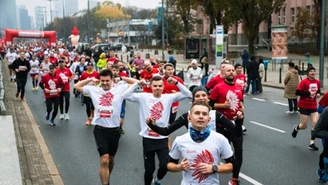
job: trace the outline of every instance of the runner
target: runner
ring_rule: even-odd
[[[80,61],[75,70],[74,84],[76,84],[79,80],[83,72],[86,71],[86,66],[85,59],[86,58],[82,57],[81,56]],[[75,98],[79,97],[80,93],[81,92],[76,91],[74,87],[75,92],[74,90]],[[84,105],[83,100],[83,96],[81,96],[81,101],[83,106]]]
[[[210,130],[207,126],[210,119],[209,114],[210,107],[206,104],[201,102],[192,105],[188,119],[191,123],[191,126],[188,133],[177,137],[173,143],[173,147],[169,154],[170,158],[166,168],[172,172],[179,172],[183,171],[183,176],[181,184],[185,185],[190,184],[219,184],[219,178],[218,173],[231,173],[233,166],[234,156],[233,158],[233,153],[227,139],[223,136]],[[220,158],[225,159],[226,164],[220,165]],[[183,160],[178,164],[180,157]]]
[[[60,93],[64,86],[64,82],[62,80],[59,76],[60,75],[56,75],[56,70],[54,65],[50,65],[49,68],[49,73],[44,75],[39,84],[39,85],[44,91],[44,95],[46,99],[46,104],[47,110],[45,118],[49,123],[50,125],[55,126],[55,122],[54,121],[58,112],[59,97],[59,93]],[[52,115],[50,119],[50,114],[52,111]]]
[[[48,73],[49,73],[49,67],[51,64],[48,59],[48,56],[45,56],[43,61],[40,65],[40,70],[41,78]]]
[[[48,59],[51,64],[57,67],[58,65],[58,59],[60,56],[55,57],[54,53],[52,52],[50,52],[50,57]],[[49,55],[44,55],[47,56]]]
[[[219,73],[218,71],[217,75],[213,76],[212,79],[209,75],[208,82],[206,85],[207,90],[210,91],[218,84],[224,82],[224,74],[225,70],[224,68],[228,65],[230,65],[228,60],[224,59],[223,60],[220,65],[219,69]],[[214,74],[213,72],[212,74]]]
[[[300,96],[300,98],[298,104],[300,115],[301,123],[297,125],[294,125],[292,133],[292,137],[295,139],[299,130],[303,130],[307,128],[308,117],[310,117],[312,125],[312,127],[311,132],[312,132],[318,119],[317,105],[317,100],[320,96],[320,81],[316,79],[315,78],[316,73],[316,69],[312,66],[308,68],[307,74],[307,78],[303,79],[298,86],[296,91],[296,95]],[[310,145],[307,147],[311,150],[317,151],[319,149],[318,148],[315,144],[315,137],[311,136]]]
[[[12,65],[12,69],[14,69],[16,73],[16,79],[17,89],[16,98],[20,97],[18,96],[20,95],[22,101],[24,101],[25,87],[27,80],[28,73],[30,70],[31,69],[29,61],[28,62],[25,58],[25,52],[20,52],[20,57],[13,62]]]
[[[81,81],[73,86],[80,92],[89,96],[92,100],[96,110],[94,120],[93,118],[92,124],[95,125],[93,133],[94,135],[100,157],[100,167],[99,172],[101,181],[103,185],[109,185],[110,181],[109,179],[114,166],[114,157],[117,151],[120,137],[121,133],[119,120],[120,112],[123,99],[122,95],[124,91],[128,88],[128,84],[122,81],[117,83],[115,87],[112,87],[113,79],[113,74],[110,70],[104,69],[99,73],[100,80],[94,77],[89,78]],[[138,81],[130,78],[120,77],[124,80],[129,83],[133,83]],[[102,83],[100,87],[96,86],[90,86],[89,83],[97,84],[98,82]]]
[[[5,59],[7,62],[8,67],[9,69],[10,81],[15,81],[16,79],[15,71],[12,67],[12,63],[16,60],[17,56],[16,51],[15,53],[13,48],[10,48],[9,52],[6,54]]]
[[[64,87],[60,93],[59,101],[60,117],[61,120],[66,119],[64,120],[69,120],[69,117],[68,112],[70,104],[70,83],[73,77],[73,75],[70,69],[65,67],[65,64],[64,60],[59,60],[58,63],[59,67],[56,71],[56,75],[58,75],[62,80],[64,84]],[[64,112],[64,98],[65,100],[65,115]]]
[[[202,71],[200,67],[198,67],[197,60],[195,59],[194,58],[191,62],[191,66],[188,70],[187,73],[187,77],[189,81],[189,90],[192,91],[193,91],[193,88],[197,86],[201,85],[202,73]]]
[[[152,89],[150,87],[150,81],[154,75],[159,73],[158,69],[152,67],[151,63],[148,60],[144,62],[144,68],[140,73],[140,80],[144,80],[145,81],[147,85],[143,87],[143,92],[150,93],[152,92]]]
[[[32,59],[30,62],[31,69],[30,71],[30,75],[32,79],[32,83],[33,87],[32,90],[38,90],[38,86],[39,70],[39,66],[40,64],[36,57],[36,55],[34,55],[33,54]]]
[[[156,124],[162,127],[168,126],[169,117],[170,113],[170,108],[173,102],[180,101],[186,98],[191,97],[191,94],[185,86],[180,83],[175,79],[171,77],[167,79],[168,83],[176,84],[181,92],[179,92],[172,94],[162,94],[164,86],[162,77],[156,75],[151,79],[150,86],[151,84],[152,93],[133,93],[137,88],[139,84],[145,85],[145,82],[136,83],[132,86],[122,95],[124,99],[135,102],[138,102],[140,107],[139,109],[141,130],[139,133],[143,138],[143,146],[144,162],[145,172],[144,177],[145,185],[149,185],[152,183],[153,175],[155,168],[155,153],[157,154],[159,161],[159,167],[156,178],[154,180],[155,185],[159,185],[161,184],[160,180],[164,177],[167,172],[166,165],[167,161],[168,149],[168,141],[167,136],[162,136],[153,131],[147,126],[146,121],[147,117],[151,116],[152,119],[156,120]]]
[[[92,120],[92,119],[94,116],[94,111],[95,109],[92,101],[88,94],[83,94],[83,101],[86,106],[86,110],[87,116],[88,117],[86,123],[85,123],[87,126],[91,124]],[[86,67],[86,71],[83,72],[80,78],[80,81],[82,81],[86,79],[93,78],[99,79],[99,75],[97,71],[94,70],[94,66],[92,62],[88,62]],[[91,84],[87,84],[92,86],[94,85],[91,80],[90,83]],[[81,92],[80,90],[79,92]]]
[[[229,119],[234,122],[236,122],[236,125],[242,125],[242,120],[243,116],[244,108],[242,101],[243,97],[241,88],[239,84],[234,84],[234,79],[235,71],[234,66],[230,65],[225,65],[224,71],[225,81],[221,83],[216,85],[213,89],[210,95],[210,104],[213,109],[219,111]],[[239,175],[243,160],[243,136],[242,132],[241,127],[237,127],[231,135],[230,143],[231,141],[234,149],[236,161],[238,162],[234,165],[232,178],[229,182],[229,185],[239,185],[240,183],[239,179]]]
[[[245,74],[242,73],[243,69],[241,64],[238,63],[234,66],[236,74],[234,79],[235,79],[234,81],[235,83],[240,85],[242,92],[242,103],[244,103],[244,90],[245,90],[247,85],[246,81],[246,77]],[[243,132],[246,132],[247,130],[245,126],[244,125],[244,118],[242,118],[242,128]]]
[[[110,52],[109,50],[109,57],[107,59],[107,63],[110,62],[113,64],[115,64],[119,61],[118,58],[115,57],[115,52],[111,50]]]

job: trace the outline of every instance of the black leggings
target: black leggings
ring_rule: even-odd
[[[292,111],[290,112],[294,111],[298,111],[297,103],[297,99],[288,99],[289,109],[289,111]]]
[[[243,160],[243,137],[241,125],[242,125],[243,120],[236,120],[235,123],[236,123],[236,127],[232,134],[231,132],[230,142],[232,143],[234,150],[234,155],[236,160],[235,164],[233,168],[233,178],[238,178],[239,176],[239,175]]]
[[[86,112],[89,119],[91,116],[91,110],[94,111],[94,106],[90,97],[88,96],[84,96],[84,103],[86,106]]]
[[[68,113],[69,108],[70,104],[70,92],[61,92],[60,95],[59,101],[59,105],[60,113],[63,114],[64,112],[64,108],[63,110],[64,104],[64,98],[65,100],[65,113]]]
[[[23,78],[18,77],[18,79],[16,76],[17,91],[17,93],[22,93],[20,94],[22,99],[23,98],[24,98],[25,91],[25,87],[27,80],[28,79],[23,77]]]
[[[167,162],[169,150],[168,149],[168,139],[155,139],[143,138],[144,167],[145,169],[144,177],[145,185],[151,185],[152,183],[153,178],[153,174],[155,170],[155,154],[157,154],[159,162],[159,168],[157,172],[157,177],[159,180],[163,179],[167,172]]]
[[[46,98],[46,102],[47,112],[48,115],[51,113],[52,109],[53,106],[53,111],[52,115],[51,120],[54,120],[55,119],[58,112],[59,97],[56,97],[52,98]]]

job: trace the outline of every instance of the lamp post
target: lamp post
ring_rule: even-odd
[[[87,43],[91,42],[90,41],[90,0],[88,0],[87,4],[88,2],[87,9],[88,7],[87,14]]]
[[[63,25],[64,23],[63,28],[63,40],[66,45],[66,20],[65,13],[66,15],[65,6],[65,2],[66,4],[65,0],[61,1],[64,3],[62,3],[63,9]]]
[[[162,16],[161,20],[162,30],[162,60],[166,59],[165,58],[164,53],[165,48],[164,43],[164,0],[162,0],[162,10],[161,15],[162,13],[161,17]]]
[[[324,83],[324,49],[325,35],[324,37],[325,29],[325,18],[326,0],[322,0],[321,7],[321,18],[320,41],[320,55],[319,72],[319,78],[321,87],[323,87]]]

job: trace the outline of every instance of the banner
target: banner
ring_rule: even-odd
[[[273,26],[272,29],[272,59],[287,59],[288,57],[288,40],[287,27],[285,26],[279,25],[281,26]]]
[[[219,68],[221,62],[223,58],[223,46],[224,42],[223,38],[224,40],[223,26],[221,25],[217,25],[216,28],[216,50],[215,54],[216,58],[216,68]]]

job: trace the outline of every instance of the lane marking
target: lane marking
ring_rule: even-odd
[[[262,102],[267,100],[263,99],[257,98],[252,98],[253,100],[262,101]]]
[[[272,102],[275,104],[285,106],[290,106],[288,104],[284,103],[276,102]]]
[[[263,185],[263,184],[250,177],[246,175],[241,172],[239,173],[239,177],[240,177],[254,185]],[[226,164],[221,162],[220,161],[221,166],[223,164]]]
[[[278,132],[285,133],[287,132],[273,127],[262,124],[254,121],[250,121],[250,123],[252,123],[256,125],[264,127]]]

